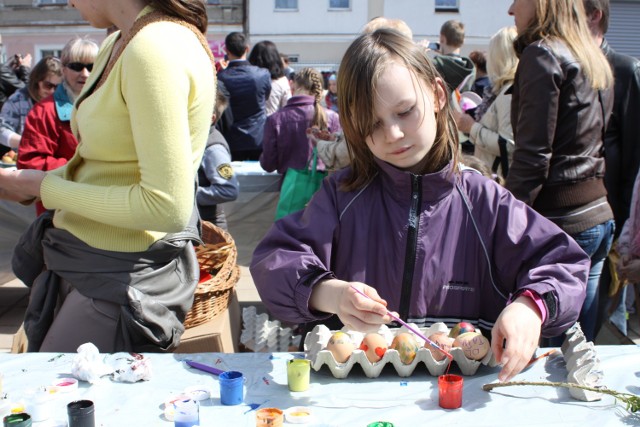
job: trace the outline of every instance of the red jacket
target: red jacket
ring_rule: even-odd
[[[17,165],[17,169],[34,169],[46,171],[55,169],[64,165],[74,154],[78,144],[71,130],[69,121],[61,121],[58,116],[53,96],[52,95],[35,104],[27,116],[20,144]],[[38,203],[36,208],[38,215],[45,211],[42,204]]]

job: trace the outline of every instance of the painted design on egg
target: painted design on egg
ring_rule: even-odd
[[[329,340],[327,344],[326,349],[330,351],[333,355],[336,362],[340,363],[344,363],[348,360],[352,353],[356,348],[351,339],[349,335],[343,332],[339,331],[333,334]]]
[[[391,345],[391,348],[397,351],[399,355],[400,359],[403,364],[411,364],[415,358],[417,352],[420,347],[415,339],[412,334],[408,333],[399,333],[394,339]]]
[[[387,343],[384,337],[377,333],[368,333],[363,339],[359,347],[359,349],[364,351],[366,358],[372,363],[376,363],[382,359],[387,350]]]
[[[480,333],[478,332],[468,332],[458,336],[455,340],[453,345],[462,349],[466,358],[473,360],[481,360],[488,353],[490,346],[489,340]]]
[[[475,332],[475,328],[471,323],[465,322],[459,322],[452,328],[449,334],[450,337],[455,338],[462,334],[469,332]]]

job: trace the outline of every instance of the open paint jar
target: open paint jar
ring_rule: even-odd
[[[287,372],[288,386],[290,391],[297,392],[305,391],[309,388],[310,380],[310,360],[304,359],[292,359],[287,362]]]
[[[226,371],[219,375],[220,393],[221,403],[224,405],[238,405],[242,403],[244,399],[244,385],[245,379],[242,373],[237,371]]]
[[[283,411],[277,408],[261,408],[256,413],[256,427],[279,427],[283,426],[284,418]]]
[[[441,375],[438,379],[439,401],[440,407],[447,409],[456,409],[462,406],[463,383],[463,379],[461,376],[448,374],[446,375]]]

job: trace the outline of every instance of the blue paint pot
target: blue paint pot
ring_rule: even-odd
[[[244,385],[245,379],[242,373],[237,371],[226,371],[219,375],[220,393],[221,403],[224,405],[238,405],[243,403],[244,395]]]

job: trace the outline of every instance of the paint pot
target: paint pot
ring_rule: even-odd
[[[283,411],[277,408],[261,408],[256,413],[256,427],[279,427],[283,426],[284,418]]]
[[[222,405],[237,405],[243,403],[244,395],[244,384],[245,380],[243,374],[237,371],[226,371],[219,375],[220,393],[220,397]]]
[[[462,407],[463,382],[463,378],[457,375],[447,374],[438,377],[439,403],[440,407],[447,409],[456,409]]]
[[[292,407],[284,411],[285,420],[291,424],[305,424],[310,423],[313,419],[313,414],[311,408],[306,407],[302,406],[298,406]]]
[[[200,425],[199,418],[199,406],[198,402],[192,399],[188,399],[184,400],[179,400],[173,403],[175,407],[174,420],[174,427],[187,427],[198,426]]]
[[[65,393],[70,392],[76,391],[78,388],[78,380],[74,378],[61,378],[52,384],[57,387],[58,391]]]
[[[67,406],[68,422],[68,427],[95,427],[95,410],[94,403],[89,400],[79,400],[70,402]]]
[[[394,427],[394,424],[390,422],[382,421],[378,421],[374,422],[367,424],[367,427]]]
[[[27,402],[28,411],[34,422],[39,422],[47,420],[50,418],[53,411],[53,402],[56,397],[57,390],[55,391],[45,388],[36,391],[30,396]]]
[[[310,378],[310,360],[304,359],[293,359],[288,361],[287,368],[287,372],[288,386],[290,391],[297,392],[305,391],[309,388]]]
[[[15,414],[8,415],[3,418],[3,423],[4,427],[32,427],[32,420],[30,415],[26,413],[19,413]]]

